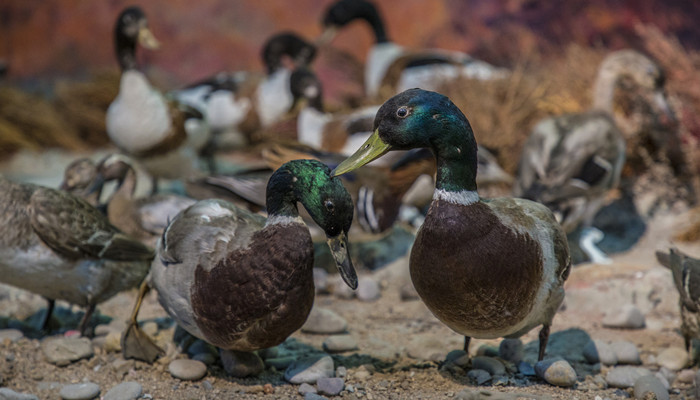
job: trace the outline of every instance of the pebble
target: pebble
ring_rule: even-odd
[[[107,352],[121,352],[121,333],[112,331],[108,333],[105,337],[103,345],[103,349]]]
[[[633,387],[637,379],[643,376],[652,375],[651,371],[645,368],[639,367],[623,366],[621,367],[616,367],[609,370],[605,378],[608,385],[612,387],[625,389],[626,388]]]
[[[471,369],[467,374],[468,378],[472,380],[478,385],[482,385],[488,382],[492,379],[491,374],[487,371],[480,369]]]
[[[335,372],[335,376],[341,378],[345,378],[347,375],[347,368],[344,366],[340,366],[338,367],[337,367]]]
[[[278,370],[284,370],[296,360],[296,356],[287,356],[283,357],[271,358],[265,360],[265,364],[268,366],[271,366]]]
[[[491,357],[481,356],[477,356],[472,359],[472,369],[478,369],[485,370],[493,376],[504,375],[506,372],[504,364],[497,359]]]
[[[324,377],[317,380],[318,393],[324,395],[334,396],[339,394],[343,390],[345,383],[342,378],[330,377]]]
[[[500,342],[499,348],[499,357],[514,364],[518,364],[523,358],[524,354],[524,347],[522,341],[519,339],[505,339]]]
[[[635,329],[642,329],[645,325],[645,318],[641,311],[634,305],[629,304],[624,306],[618,311],[610,313],[604,317],[602,323],[604,327],[612,328]]]
[[[241,352],[237,351],[220,349],[219,353],[223,367],[229,376],[240,378],[257,375],[261,373],[264,369],[264,364],[261,358],[256,353],[250,352]]]
[[[51,337],[41,341],[41,347],[47,361],[58,366],[64,366],[68,365],[72,362],[85,358],[93,357],[94,353],[93,348],[90,340],[86,338],[67,337]]]
[[[328,291],[329,282],[328,273],[325,269],[316,267],[317,268],[313,268],[313,277],[315,289],[317,293],[327,293]]]
[[[420,298],[415,288],[411,282],[408,282],[401,286],[399,294],[402,301],[410,301],[419,300]]]
[[[588,363],[594,364],[599,362],[606,365],[616,365],[618,361],[615,353],[608,343],[601,340],[591,340],[583,347],[583,355]]]
[[[96,337],[105,336],[111,332],[112,330],[110,326],[106,324],[100,324],[95,327],[94,332],[94,336]]]
[[[700,399],[700,370],[696,373],[695,380],[695,397],[696,399]]]
[[[683,348],[677,347],[669,347],[660,352],[657,356],[656,361],[659,366],[665,367],[673,371],[677,371],[683,369],[688,363],[688,357],[687,353]]]
[[[313,307],[305,323],[301,328],[302,332],[316,334],[333,334],[344,333],[346,330],[348,325],[346,320],[333,311],[325,308],[317,307]]]
[[[487,344],[482,344],[484,345],[479,346],[476,353],[477,356],[498,357],[498,348],[495,347]]]
[[[369,302],[375,301],[381,297],[381,292],[379,284],[374,278],[366,276],[359,278],[356,293],[357,298],[362,301]]]
[[[305,395],[307,393],[317,393],[317,389],[313,386],[307,383],[303,383],[299,386],[298,391],[301,395]]]
[[[635,399],[642,400],[647,399],[647,393],[649,392],[654,393],[656,400],[669,400],[670,398],[667,390],[660,379],[652,375],[646,375],[648,376],[643,376],[637,379],[634,384],[634,395]]]
[[[126,360],[122,358],[118,358],[110,364],[115,373],[121,377],[127,374],[131,369],[135,367],[135,360]]]
[[[280,351],[278,346],[275,346],[267,348],[258,350],[257,353],[263,360],[267,360],[269,358],[275,358],[279,357]]]
[[[460,367],[466,367],[469,362],[468,354],[463,350],[452,350],[446,355],[445,362],[454,364]]]
[[[329,289],[332,285],[332,292],[334,296],[340,299],[349,300],[355,298],[355,290],[351,289],[343,280],[337,273],[331,282],[333,285],[329,284]]]
[[[141,396],[142,392],[142,387],[139,383],[132,381],[126,381],[128,382],[123,382],[111,388],[104,396],[101,400],[132,400],[137,399]]]
[[[309,393],[311,392],[304,394],[304,400],[328,400],[328,398],[317,394],[315,393]]]
[[[216,356],[209,353],[198,353],[191,357],[192,360],[195,360],[200,361],[209,366],[209,365],[213,365],[216,361]]]
[[[529,363],[524,361],[521,361],[517,366],[520,373],[525,376],[535,376],[536,374],[534,367]]]
[[[59,393],[62,399],[67,400],[89,400],[94,398],[100,394],[100,388],[97,384],[90,382],[85,383],[71,384],[63,386]]]
[[[577,375],[575,371],[568,361],[561,359],[546,359],[536,363],[535,368],[536,374],[547,382],[552,385],[563,387],[573,387],[577,380]]]
[[[352,336],[348,334],[342,334],[340,335],[334,335],[330,336],[324,341],[322,345],[324,350],[330,353],[336,353],[354,350],[358,348],[356,340]]]
[[[676,379],[680,382],[683,383],[693,383],[694,381],[695,375],[695,371],[694,371],[690,369],[684,369],[679,372]]]
[[[0,329],[0,343],[5,341],[6,340],[10,340],[11,342],[15,342],[21,338],[23,337],[23,332],[17,329]]]
[[[156,336],[159,330],[158,325],[155,321],[149,321],[144,323],[141,327],[142,331],[145,333],[149,336]]]
[[[334,364],[333,359],[329,356],[312,356],[294,362],[285,370],[284,377],[287,381],[294,384],[298,384],[306,382],[311,384],[316,383],[319,378],[329,377],[333,377],[334,373]]]
[[[616,355],[618,364],[623,364],[638,365],[642,363],[639,352],[636,345],[629,341],[615,341],[610,344],[610,348],[614,353]]]
[[[205,364],[199,361],[186,359],[178,359],[170,362],[168,368],[171,375],[176,378],[183,380],[199,380],[206,374],[207,368]]]
[[[446,358],[447,353],[444,342],[436,337],[421,335],[417,335],[410,339],[407,345],[407,355],[412,358],[421,360],[438,362]]]
[[[38,400],[37,396],[30,394],[18,393],[7,388],[0,388],[0,399],[5,400]]]

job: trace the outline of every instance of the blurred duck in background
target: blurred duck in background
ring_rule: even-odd
[[[663,75],[655,63],[645,56],[633,50],[621,50],[611,54],[601,63],[594,88],[592,110],[583,113],[562,115],[543,120],[535,126],[523,149],[513,192],[514,196],[536,200],[551,208],[568,234],[581,227],[582,231],[579,245],[594,263],[609,263],[610,259],[594,245],[603,238],[603,233],[592,226],[594,217],[605,204],[610,193],[618,187],[626,154],[626,145],[624,137],[613,117],[613,104],[615,93],[621,82],[631,83],[649,92],[655,108],[663,113],[670,113],[670,109],[663,91]]]
[[[110,224],[106,217],[86,201],[67,192],[26,183],[16,183],[0,177],[0,205],[5,210],[0,216],[0,281],[43,296],[49,301],[48,310],[41,329],[47,330],[56,299],[61,300],[87,308],[79,326],[80,332],[84,335],[88,333],[90,319],[97,305],[121,291],[138,286],[148,272],[153,255],[152,249],[126,235]]]
[[[153,192],[157,191],[157,178],[180,179],[186,177],[197,168],[197,151],[206,143],[209,132],[200,113],[190,107],[166,101],[165,97],[151,85],[145,75],[138,68],[136,58],[136,48],[138,44],[148,49],[157,49],[160,45],[149,29],[147,19],[143,11],[138,7],[128,7],[117,18],[114,34],[117,59],[122,71],[119,93],[109,107],[106,116],[106,128],[111,141],[124,152],[140,162],[153,178]]]
[[[365,69],[365,90],[368,97],[383,100],[407,89],[417,87],[429,90],[436,90],[443,82],[460,77],[488,80],[502,77],[507,73],[505,69],[495,67],[461,52],[438,49],[407,49],[391,41],[385,29],[382,17],[373,2],[363,0],[339,0],[329,6],[323,16],[322,23],[324,30],[318,41],[319,45],[330,42],[339,29],[356,20],[363,20],[369,24],[375,36],[375,44],[368,54]]]

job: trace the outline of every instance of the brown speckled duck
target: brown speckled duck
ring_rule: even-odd
[[[50,317],[55,300],[62,300],[87,308],[80,325],[81,334],[86,334],[90,318],[96,306],[121,291],[137,286],[147,274],[154,252],[138,241],[125,235],[109,223],[106,217],[84,200],[63,191],[25,183],[16,183],[0,177],[0,206],[4,210],[0,217],[0,281],[38,294],[50,300],[44,328]]]
[[[564,297],[563,283],[568,276],[571,264],[565,234],[548,208],[532,201],[514,198],[481,199],[477,192],[477,146],[469,122],[461,111],[446,97],[437,93],[418,89],[411,89],[393,97],[383,104],[376,116],[373,135],[357,151],[334,170],[334,176],[349,172],[395,149],[429,148],[435,154],[437,165],[436,187],[431,205],[414,243],[409,262],[412,281],[419,295],[436,317],[456,332],[465,335],[465,351],[471,338],[519,337],[541,324],[539,358],[543,359],[553,318]]]
[[[157,290],[160,303],[182,328],[197,337],[225,350],[248,352],[278,345],[304,323],[313,305],[314,289],[312,270],[314,255],[310,232],[299,215],[296,202],[301,203],[327,235],[329,245],[343,279],[353,289],[357,287],[357,277],[348,254],[347,235],[352,221],[353,209],[351,198],[339,179],[330,177],[330,169],[322,163],[312,160],[295,160],[283,165],[270,177],[267,188],[267,219],[220,200],[203,200],[180,213],[169,225],[158,244],[150,278],[150,285]],[[134,321],[123,337],[125,356],[147,359],[157,355],[157,351],[142,353],[140,349],[149,347],[146,341],[131,339],[142,337]]]

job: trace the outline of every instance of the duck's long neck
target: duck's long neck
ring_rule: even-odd
[[[614,68],[614,66],[607,66],[603,65],[599,71],[594,86],[593,99],[593,103],[592,105],[594,109],[609,112],[611,112],[613,108],[613,102],[615,87],[621,72],[618,68]]]
[[[116,199],[123,200],[130,200],[133,198],[135,191],[137,179],[134,169],[129,168],[126,172],[123,178],[118,182],[117,187],[113,195],[112,200]]]
[[[389,39],[387,35],[381,18],[378,13],[374,13],[369,15],[364,17],[364,18],[370,25],[374,33],[376,43],[382,43],[389,42]]]
[[[117,60],[122,71],[137,69],[136,52],[136,44],[134,40],[128,38],[123,35],[117,34],[115,38],[115,44]]]
[[[268,224],[289,221],[295,221],[300,220],[297,204],[298,200],[295,191],[297,179],[290,174],[278,170],[273,174],[268,183],[266,195],[266,206],[268,214]]]
[[[469,198],[473,198],[478,200],[476,180],[477,166],[476,144],[474,141],[473,136],[469,137],[460,136],[455,138],[449,137],[445,137],[438,144],[434,145],[432,149],[435,154],[437,163],[436,193],[450,193],[467,194]]]

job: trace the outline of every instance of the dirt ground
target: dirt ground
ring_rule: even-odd
[[[342,391],[339,399],[437,399],[452,398],[465,389],[491,391],[484,398],[498,399],[497,393],[521,393],[527,398],[578,399],[622,399],[631,397],[631,389],[581,390],[590,387],[579,373],[579,387],[569,388],[555,387],[533,377],[526,385],[486,386],[477,387],[462,373],[441,368],[441,362],[416,358],[421,346],[436,348],[442,360],[448,351],[461,348],[463,339],[435,319],[420,300],[403,301],[400,297],[400,288],[408,282],[407,258],[403,258],[376,272],[361,271],[360,275],[371,275],[382,284],[382,298],[373,302],[340,299],[331,294],[317,295],[315,305],[333,310],[348,321],[348,333],[356,339],[359,350],[334,355],[335,366],[345,366],[349,372],[344,381],[354,387],[354,393]],[[667,347],[683,347],[683,340],[679,333],[678,297],[672,284],[670,273],[659,266],[653,254],[655,250],[667,248],[672,242],[672,236],[691,221],[691,211],[660,212],[648,225],[644,236],[631,251],[615,255],[611,265],[582,264],[575,267],[566,284],[567,298],[552,327],[552,335],[576,327],[595,339],[631,341],[638,346],[644,366],[654,371],[659,369],[654,363],[655,355]],[[151,365],[135,361],[125,370],[116,369],[121,353],[106,352],[97,346],[93,357],[60,368],[46,362],[38,339],[23,338],[15,342],[6,340],[0,344],[0,385],[21,393],[32,393],[42,399],[59,399],[60,385],[89,381],[99,384],[103,393],[122,381],[136,381],[143,386],[143,398],[182,400],[232,398],[288,399],[301,397],[296,386],[283,381],[283,371],[267,370],[257,378],[237,379],[227,376],[220,364],[211,365],[201,381],[182,381],[171,376],[167,368],[170,357],[187,357],[173,353],[174,345],[170,345],[170,356]],[[646,315],[647,327],[639,330],[608,329],[602,326],[603,315],[629,303],[635,303]],[[0,317],[30,315],[46,306],[42,299],[34,295],[24,294],[14,303],[2,302]],[[101,314],[119,320],[127,320],[136,295],[136,290],[120,294],[98,307]],[[147,298],[140,315],[141,320],[163,320],[167,315],[159,305],[153,292]],[[314,335],[297,332],[291,338],[320,350],[326,335]],[[692,399],[692,384],[672,383],[671,399]],[[484,343],[497,346],[500,340],[475,340],[470,349],[473,355]],[[681,249],[700,257],[700,244],[678,244]],[[526,345],[538,339],[536,329],[521,338]],[[360,369],[372,372],[366,379],[355,377]],[[174,329],[171,325],[160,334],[170,338]],[[272,384],[273,393],[265,393],[263,385]]]

